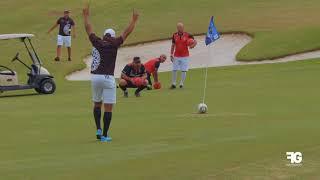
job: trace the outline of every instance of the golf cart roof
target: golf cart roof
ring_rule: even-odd
[[[34,35],[32,34],[3,34],[1,35],[0,36],[0,40],[6,40],[13,39],[28,38],[34,37]]]

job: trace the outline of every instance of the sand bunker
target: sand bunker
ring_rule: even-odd
[[[208,48],[204,45],[204,36],[199,36],[195,37],[198,42],[198,46],[190,51],[191,55],[190,68],[198,68],[205,67],[207,63],[210,67],[229,66],[235,65],[256,64],[275,63],[292,61],[308,59],[320,57],[320,51],[309,52],[307,53],[303,53],[273,60],[267,60],[256,62],[242,62],[236,61],[236,56],[239,51],[247,44],[251,41],[251,37],[243,34],[230,34],[226,35],[223,35],[218,41],[214,43],[210,50],[210,56]],[[170,39],[165,41],[160,41],[151,43],[141,44],[136,46],[128,47],[124,47],[119,49],[115,72],[115,77],[119,77],[124,66],[129,63],[134,56],[140,56],[143,62],[147,61],[147,60],[158,56],[163,53],[169,55],[170,51],[171,43]],[[83,81],[90,80],[90,74],[91,56],[84,60],[88,67],[82,70],[72,73],[66,77],[67,80],[76,81]],[[167,61],[159,67],[161,72],[171,71],[172,67],[171,61],[167,60]]]

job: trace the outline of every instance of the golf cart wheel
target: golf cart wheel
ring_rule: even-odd
[[[55,92],[56,88],[56,86],[53,80],[51,79],[46,79],[41,82],[39,90],[40,90],[40,93],[47,94],[53,94]],[[37,89],[36,90],[37,92]]]
[[[35,88],[35,91],[40,94],[42,93],[40,88]]]

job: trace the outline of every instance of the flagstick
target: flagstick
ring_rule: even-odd
[[[205,103],[206,93],[207,85],[208,71],[209,62],[211,59],[211,54],[210,47],[213,45],[209,44],[207,48],[208,50],[209,60],[206,61],[205,74],[204,90],[203,93],[203,99],[202,103]]]
[[[203,99],[202,103],[204,104],[205,103],[206,93],[207,86],[208,72],[209,61],[210,59],[211,61],[211,53],[210,49],[212,46],[213,42],[219,39],[220,37],[220,36],[214,24],[214,19],[212,15],[210,22],[206,38],[206,44],[208,49],[208,53],[209,57],[207,61],[206,60],[205,75],[204,89],[203,94]]]

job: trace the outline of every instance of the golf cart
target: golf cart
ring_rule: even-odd
[[[28,79],[27,84],[22,85],[18,83],[18,77],[17,73],[8,67],[0,65],[0,93],[7,91],[22,90],[31,89],[35,89],[35,91],[41,94],[51,94],[55,92],[56,86],[54,82],[53,78],[48,71],[48,70],[42,67],[42,63],[37,54],[31,42],[31,38],[35,36],[31,34],[4,34],[0,36],[0,40],[20,39],[24,45],[31,59],[32,63],[30,67],[19,58],[19,52],[13,57],[12,62],[19,62],[28,69],[29,73],[27,73]]]

